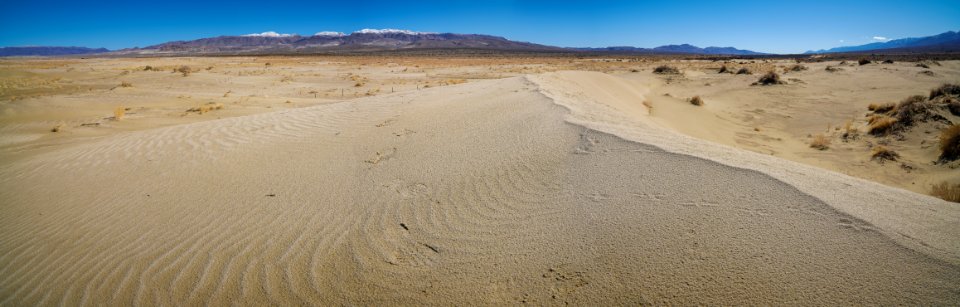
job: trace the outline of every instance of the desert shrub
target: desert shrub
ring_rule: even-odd
[[[917,62],[916,67],[920,67],[928,69],[931,67],[925,63],[918,63]]]
[[[770,85],[783,84],[784,82],[780,80],[780,75],[775,72],[771,71],[761,76],[761,78],[754,84],[765,85]]]
[[[948,103],[947,104],[947,108],[950,113],[955,116],[960,116],[960,101],[953,100]]]
[[[872,111],[875,113],[886,113],[891,111],[895,109],[897,105],[894,103],[884,103],[880,104],[876,103],[871,103],[868,107],[868,111]]]
[[[937,75],[933,72],[929,70],[925,70],[917,73],[920,74],[928,76],[935,76]]]
[[[946,162],[955,160],[960,158],[960,124],[956,124],[942,130],[940,137],[940,144],[941,154],[939,158],[940,162]]]
[[[189,66],[183,65],[175,69],[175,72],[179,72],[180,73],[185,77],[192,73],[192,69]]]
[[[700,96],[694,96],[688,101],[692,104],[696,106],[701,106],[705,103],[704,102]]]
[[[824,150],[828,149],[831,143],[830,139],[823,135],[823,134],[819,134],[815,136],[814,136],[810,144],[810,147],[816,149],[820,150]]]
[[[844,123],[842,138],[845,140],[858,138],[859,134],[859,130],[858,128],[853,126],[853,120],[849,120]]]
[[[895,161],[901,156],[894,151],[889,149],[882,145],[878,145],[872,149],[871,160],[876,160],[882,164],[886,161]]]
[[[842,61],[837,65],[846,65],[847,63],[848,62],[844,60]]]
[[[744,74],[749,75],[753,74],[751,73],[753,72],[749,69],[745,67],[741,68],[735,73],[738,75]]]
[[[932,89],[929,95],[929,99],[934,99],[938,97],[945,96],[960,96],[960,85],[956,84],[944,84],[939,87]]]
[[[866,59],[860,59],[859,61],[858,59],[858,64],[862,66],[862,65],[866,65],[872,63],[870,60]]]
[[[153,70],[153,67],[149,65],[145,66],[143,70],[145,71],[149,71]]]
[[[944,181],[939,184],[933,186],[930,193],[933,196],[952,202],[960,202],[960,183],[952,184]]]
[[[718,73],[729,73],[731,72],[724,64],[718,71]]]
[[[663,65],[656,67],[653,71],[654,73],[659,74],[679,74],[680,72],[677,68],[665,65]]]
[[[876,136],[880,136],[887,135],[893,127],[893,125],[898,121],[894,118],[889,116],[883,115],[874,115],[869,118],[868,123],[868,133]]]
[[[121,121],[125,114],[126,108],[122,107],[118,107],[113,110],[114,115],[113,120],[117,121]]]
[[[785,68],[784,71],[785,72],[796,72],[803,71],[808,69],[806,66],[798,64],[796,64]]]
[[[888,59],[886,60],[885,60],[881,63],[884,64],[892,64],[895,62],[892,60]]]
[[[827,65],[825,69],[828,72],[836,72],[841,71],[844,69],[837,67]]]
[[[924,96],[916,95],[903,99],[896,107],[896,114],[897,124],[902,128],[912,126],[918,121],[925,121],[935,115],[932,111],[932,105],[928,102]]]
[[[132,83],[131,83],[124,81],[118,86],[122,87],[126,87],[125,88],[129,87],[133,87]]]

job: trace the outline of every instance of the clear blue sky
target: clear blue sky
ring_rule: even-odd
[[[221,35],[237,35],[270,31],[308,35],[321,31],[350,32],[364,28],[397,28],[417,31],[491,34],[516,40],[568,47],[630,46],[651,47],[668,44],[690,43],[699,46],[731,46],[765,52],[786,53],[873,42],[875,37],[898,38],[930,35],[960,30],[960,0],[944,1],[871,1],[864,0],[806,1],[569,1],[409,1],[266,1],[224,0],[86,1],[0,0],[0,46],[49,45],[72,45],[116,49]]]

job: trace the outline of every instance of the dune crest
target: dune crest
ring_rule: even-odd
[[[644,115],[643,97],[631,94],[642,90],[640,86],[607,74],[581,71],[565,71],[531,76],[527,78],[539,85],[542,92],[559,104],[571,110],[568,122],[613,134],[626,139],[653,145],[671,152],[691,155],[732,166],[761,172],[789,184],[845,213],[856,217],[876,226],[884,233],[904,245],[954,263],[960,263],[960,241],[956,240],[960,232],[960,206],[932,197],[894,188],[869,181],[774,157],[732,148],[724,145],[702,141],[663,127]]]

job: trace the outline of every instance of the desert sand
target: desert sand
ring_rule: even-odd
[[[933,77],[918,74],[910,63],[845,68],[842,74],[821,72],[825,63],[813,63],[808,71],[783,75],[797,80],[781,86],[749,87],[757,76],[715,74],[718,63],[703,61],[674,62],[684,74],[662,77],[649,72],[658,63],[641,59],[496,59],[318,58],[210,58],[1,60],[0,177],[0,305],[515,305],[740,304],[763,305],[951,305],[960,299],[960,206],[924,194],[916,185],[958,178],[947,166],[917,164],[912,172],[869,162],[869,150],[838,141],[830,151],[809,149],[806,137],[851,118],[862,123],[867,103],[898,100],[960,77],[960,62],[944,62]],[[927,159],[934,149],[903,154],[906,162]],[[704,107],[693,107],[684,99],[697,94],[705,98]],[[185,76],[172,71],[183,64],[197,70]],[[787,63],[752,63],[757,71]],[[895,178],[916,178],[915,185]]]

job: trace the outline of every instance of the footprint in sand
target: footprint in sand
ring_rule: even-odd
[[[396,148],[393,148],[381,151],[377,151],[374,156],[364,161],[364,162],[372,164],[377,165],[392,158],[392,157],[396,152]]]

